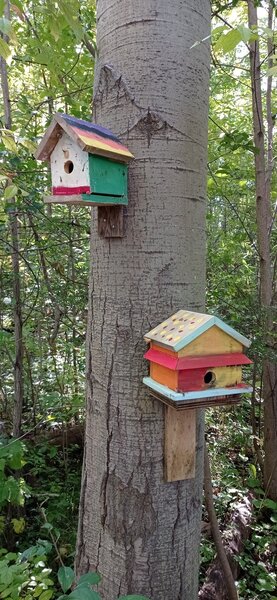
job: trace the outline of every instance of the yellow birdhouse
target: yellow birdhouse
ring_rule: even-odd
[[[238,401],[242,393],[250,393],[253,389],[242,381],[242,365],[251,364],[251,360],[243,353],[243,349],[250,346],[250,341],[225,323],[217,317],[185,310],[180,310],[145,335],[146,341],[150,342],[150,348],[144,357],[150,361],[150,377],[144,378],[144,383],[150,388],[154,395],[176,408],[188,408],[193,405],[208,406],[234,402]]]

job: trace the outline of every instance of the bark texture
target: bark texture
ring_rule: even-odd
[[[122,239],[100,239],[97,234],[97,211],[92,212],[90,299],[87,344],[87,418],[76,566],[78,574],[95,568],[103,575],[102,592],[104,600],[114,600],[119,594],[134,592],[146,595],[154,600],[193,600],[197,598],[198,576],[198,551],[200,534],[203,460],[203,419],[201,414],[198,419],[196,479],[165,484],[163,478],[164,407],[151,397],[141,382],[148,369],[143,357],[146,348],[143,334],[177,309],[184,307],[203,311],[205,284],[205,214],[209,52],[207,43],[190,49],[195,42],[207,36],[210,30],[210,0],[131,0],[97,0],[97,34],[98,50],[94,89],[94,120],[114,130],[136,156],[129,170],[129,203],[124,217],[125,235]]]

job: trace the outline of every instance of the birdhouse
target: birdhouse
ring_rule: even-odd
[[[52,122],[39,145],[36,154],[36,159],[44,161],[50,161],[52,185],[52,194],[44,199],[46,203],[94,206],[114,206],[127,205],[128,201],[127,194],[127,163],[134,157],[131,153],[112,132],[105,128],[95,124],[63,114],[58,113],[54,117]]]
[[[144,378],[144,383],[163,400],[176,408],[185,408],[193,405],[207,406],[237,401],[242,393],[250,393],[253,389],[242,382],[242,366],[252,362],[243,352],[243,347],[249,347],[250,341],[218,318],[214,316],[184,310],[180,310],[168,319],[146,334],[145,339],[150,342],[150,348],[144,356],[150,361],[150,377]]]
[[[196,409],[237,403],[242,394],[253,392],[251,387],[242,381],[242,367],[252,362],[242,351],[250,345],[250,341],[217,317],[185,310],[180,310],[146,334],[144,339],[151,344],[144,357],[150,362],[150,376],[142,379],[149,388],[152,395],[166,404],[165,421],[165,481],[174,481],[194,477],[195,469],[196,421]]]

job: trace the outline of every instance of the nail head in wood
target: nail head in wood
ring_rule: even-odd
[[[123,207],[119,206],[113,206],[115,207],[108,206],[110,207],[98,207],[98,233],[100,237],[107,238],[118,237],[123,237]]]

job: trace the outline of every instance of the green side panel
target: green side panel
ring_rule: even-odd
[[[89,169],[91,190],[93,194],[103,194],[113,196],[123,196],[127,198],[127,165],[122,163],[116,162],[100,156],[89,154]]]
[[[91,194],[82,194],[82,199],[85,203],[98,206],[101,205],[127,205],[128,201],[127,196],[115,196]]]

